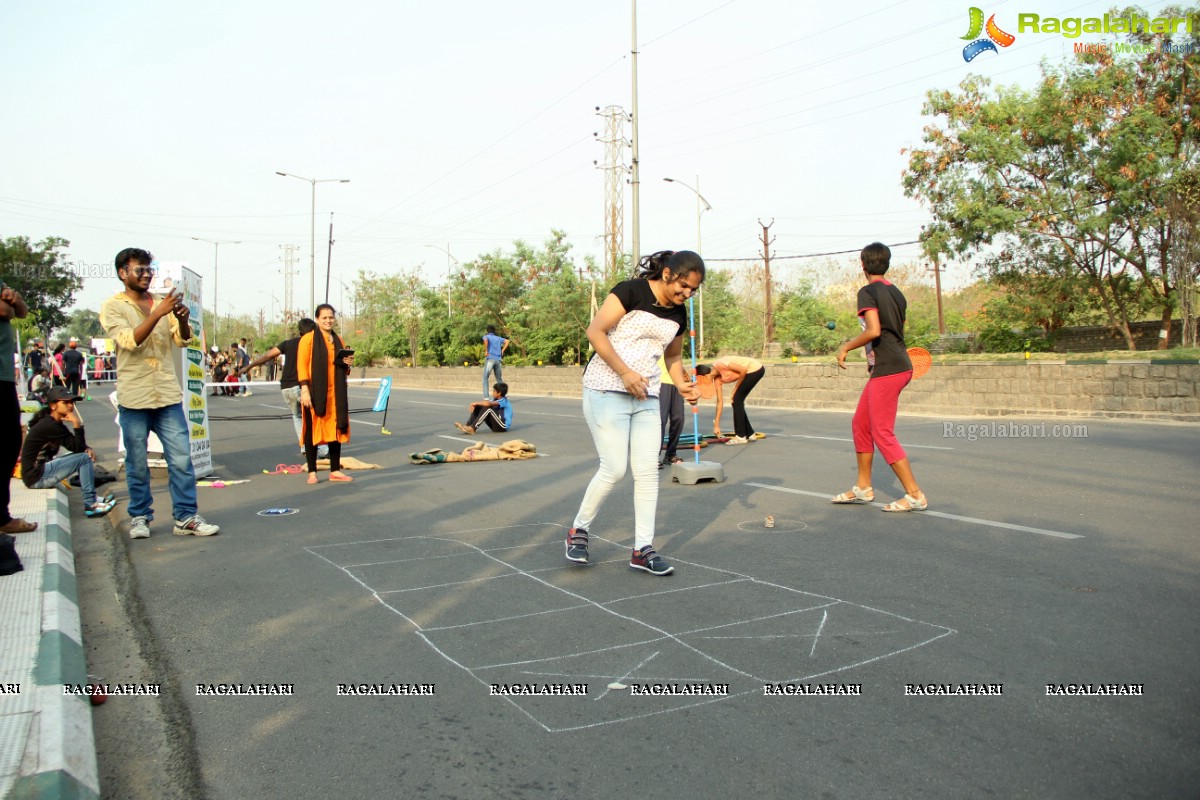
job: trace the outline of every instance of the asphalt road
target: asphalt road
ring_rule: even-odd
[[[467,446],[451,423],[464,418],[471,396],[395,389],[384,436],[378,414],[356,414],[347,455],[382,466],[347,484],[305,485],[303,475],[265,475],[262,470],[300,462],[288,419],[212,422],[218,476],[250,483],[200,490],[201,512],[223,529],[211,540],[172,536],[166,482],[156,482],[157,520],[150,540],[127,542],[130,572],[122,591],[136,591],[157,677],[171,693],[203,796],[216,799],[365,797],[462,798],[887,797],[1194,798],[1200,786],[1200,561],[1194,508],[1200,434],[1194,427],[1045,418],[1010,422],[1072,425],[1070,437],[978,437],[983,420],[902,418],[897,430],[935,513],[891,515],[872,507],[833,507],[826,499],[855,481],[848,414],[751,409],[751,419],[768,438],[743,447],[708,447],[701,458],[722,463],[726,482],[683,486],[663,475],[656,546],[678,571],[661,579],[626,568],[632,533],[632,483],[625,479],[594,526],[593,566],[568,566],[561,544],[596,462],[578,400],[515,397],[515,435],[536,444],[542,456],[533,461],[413,466],[410,451]],[[244,416],[283,413],[278,391],[262,389],[249,398],[212,398],[213,414]],[[115,430],[107,404],[82,405],[93,445],[114,464]],[[197,696],[197,684],[293,684],[292,696]],[[585,696],[493,696],[490,685],[588,686]],[[338,684],[422,687],[433,695],[338,696]],[[1115,686],[1139,694],[1048,696],[1047,685]],[[886,466],[877,463],[874,486],[880,502],[903,494]],[[763,696],[766,684],[793,684],[845,694]],[[633,696],[661,683],[703,694]],[[369,406],[374,391],[355,388],[352,406]],[[292,516],[257,516],[272,507],[296,508]]]

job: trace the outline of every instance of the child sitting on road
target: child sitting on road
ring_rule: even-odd
[[[455,422],[455,426],[462,432],[475,435],[477,426],[485,422],[493,431],[500,432],[506,431],[511,427],[513,414],[511,404],[507,397],[508,387],[506,383],[498,382],[493,386],[492,395],[493,400],[482,400],[471,403],[469,407],[470,413],[466,424]]]

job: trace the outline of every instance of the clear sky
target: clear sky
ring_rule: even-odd
[[[312,186],[275,172],[352,182],[317,184],[317,262],[323,277],[331,211],[334,223],[332,302],[339,307],[360,268],[384,274],[418,267],[437,286],[446,281],[447,254],[463,262],[521,239],[538,244],[555,228],[566,231],[577,256],[602,256],[604,190],[598,106],[631,106],[631,4],[614,0],[590,3],[535,0],[443,3],[250,0],[187,4],[152,2],[0,3],[5,45],[0,51],[0,236],[63,236],[88,277],[76,305],[94,307],[120,286],[106,267],[123,246],[143,247],[163,261],[185,261],[210,281],[215,247],[191,237],[228,242],[219,248],[220,313],[279,310],[283,297],[282,244],[298,245],[297,305],[307,305]],[[1013,46],[963,62],[970,1],[870,0],[855,3],[766,0],[642,0],[637,17],[642,251],[696,247],[696,197],[665,176],[699,187],[713,209],[703,214],[703,255],[709,259],[753,258],[760,250],[758,220],[773,222],[774,251],[781,256],[857,249],[873,239],[895,244],[915,240],[928,215],[901,191],[902,148],[920,143],[924,94],[931,88],[953,89],[970,71],[1006,84],[1033,85],[1039,60],[1072,58],[1072,41],[1113,41],[1110,35],[1019,34]],[[1064,17],[1102,16],[1109,5],[1058,0],[1001,0],[980,5],[1007,32],[1017,34],[1017,13]],[[807,260],[776,261],[772,271],[785,281],[802,277]],[[970,267],[950,265],[950,283],[961,282]],[[711,262],[717,268],[745,269],[749,262]],[[896,247],[899,258],[917,257],[915,246]],[[1151,15],[1168,3],[1147,3]]]

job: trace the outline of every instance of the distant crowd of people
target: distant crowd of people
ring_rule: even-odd
[[[82,394],[86,396],[89,383],[111,382],[116,380],[116,357],[111,351],[97,352],[80,349],[78,339],[72,336],[69,341],[58,344],[52,352],[47,352],[42,340],[34,340],[21,358],[27,397],[45,404],[48,390],[55,386],[67,388],[72,394]]]

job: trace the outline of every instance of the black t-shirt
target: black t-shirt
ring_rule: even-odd
[[[885,279],[867,284],[859,290],[857,301],[860,320],[865,324],[864,312],[869,309],[875,309],[879,315],[881,335],[867,344],[868,363],[871,367],[871,377],[876,378],[911,371],[912,365],[906,349],[904,338],[904,329],[906,318],[906,299],[900,290]]]
[[[69,376],[77,376],[82,374],[86,360],[86,356],[82,353],[75,349],[67,349],[63,354],[63,363],[64,375]]]
[[[639,278],[621,282],[611,290],[627,312],[607,334],[614,349],[627,366],[643,376],[648,384],[648,395],[658,397],[662,373],[657,363],[667,346],[687,329],[687,306],[659,306],[648,279]],[[622,379],[600,358],[594,355],[585,370],[583,384],[585,388],[601,391],[626,392]]]
[[[26,363],[31,370],[36,374],[42,368],[45,354],[42,350],[36,348],[26,353]]]
[[[280,379],[280,389],[288,389],[299,385],[297,369],[297,355],[299,342],[301,337],[298,336],[275,345],[285,359]]]
[[[87,447],[83,426],[72,430],[66,425],[47,414],[29,429],[22,447],[21,456],[22,480],[26,486],[31,488],[43,476],[45,463],[56,457],[61,446],[73,453],[84,452]]]

